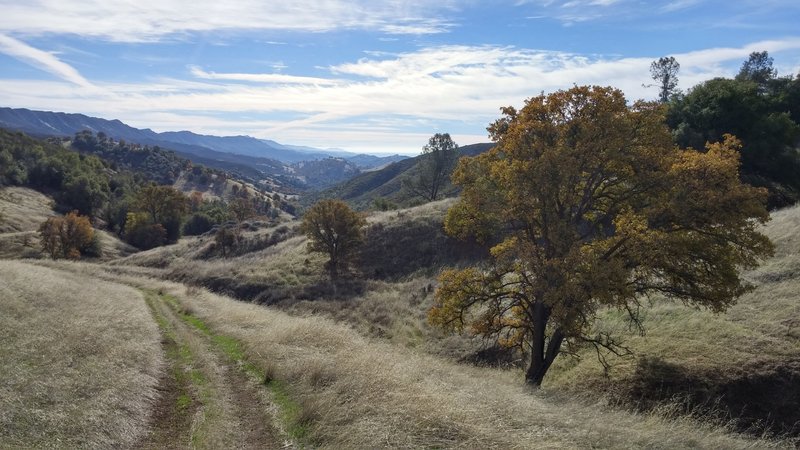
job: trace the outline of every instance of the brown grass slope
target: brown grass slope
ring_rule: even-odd
[[[237,301],[185,285],[128,274],[125,267],[73,265],[84,273],[128,283],[144,289],[160,291],[175,297],[184,311],[206,324],[214,335],[234,339],[242,344],[247,360],[281,383],[299,410],[292,420],[299,420],[306,431],[304,439],[307,444],[321,448],[637,448],[763,448],[789,446],[789,442],[746,437],[684,416],[668,419],[656,414],[636,414],[610,408],[601,401],[573,401],[545,391],[534,392],[524,388],[516,372],[466,366],[366,337],[347,326],[316,316],[296,317],[274,309]]]
[[[764,429],[797,435],[800,431],[800,321],[800,206],[776,212],[764,231],[776,244],[777,254],[759,268],[744,275],[757,286],[726,313],[715,314],[653,296],[644,315],[645,336],[632,332],[621,311],[602,311],[597,320],[596,331],[609,331],[624,339],[634,356],[619,358],[609,355],[611,369],[606,375],[592,347],[582,350],[577,358],[561,355],[544,387],[580,395],[589,393],[644,410],[678,404],[686,412],[714,413],[722,421],[732,421],[739,429],[757,432]],[[448,239],[441,231],[442,218],[452,199],[405,210],[370,215],[367,243],[354,270],[354,279],[337,287],[335,296],[322,268],[325,257],[306,253],[305,237],[297,236],[265,249],[230,258],[201,259],[208,237],[132,257],[120,263],[163,267],[152,274],[206,287],[248,301],[275,305],[296,315],[320,315],[349,325],[367,336],[384,338],[393,343],[456,359],[483,361],[513,363],[514,355],[480,350],[487,344],[464,337],[443,335],[426,325],[426,311],[431,305],[436,273],[444,266],[462,264],[479,259],[480,253],[466,244]],[[270,231],[253,231],[252,236]]]
[[[575,358],[561,355],[545,387],[584,395],[588,391],[640,409],[650,409],[677,402],[687,411],[712,411],[724,421],[731,420],[741,429],[763,430],[796,435],[800,432],[800,318],[800,206],[776,212],[764,231],[776,244],[777,254],[756,270],[744,275],[757,286],[726,313],[716,314],[653,297],[644,315],[645,336],[632,332],[620,311],[610,310],[599,314],[596,331],[610,331],[624,339],[634,356],[619,358],[608,355],[612,369],[606,375],[593,348],[587,348]],[[305,252],[305,238],[297,236],[271,247],[232,258],[196,259],[203,240],[182,243],[172,249],[131,257],[125,264],[166,265],[159,275],[203,286],[249,301],[276,305],[296,315],[318,314],[354,326],[360,333],[457,359],[481,360],[486,353],[478,353],[485,344],[465,337],[444,336],[428,326],[424,316],[430,306],[435,277],[441,267],[475,261],[480,253],[444,236],[441,230],[442,219],[451,199],[406,210],[372,214],[361,260],[355,265],[356,279],[339,287],[335,296],[322,268],[325,257]],[[509,363],[509,355],[499,354],[500,359]]]
[[[656,297],[651,300],[652,306],[646,311],[644,323],[647,332],[643,337],[630,332],[621,312],[608,310],[600,316],[595,328],[622,336],[635,353],[634,357],[610,359],[613,366],[608,378],[604,377],[593,350],[587,350],[579,360],[560,357],[549,386],[577,391],[604,390],[626,403],[645,408],[661,401],[680,401],[688,408],[697,408],[720,412],[742,428],[769,429],[775,432],[800,435],[800,206],[774,212],[771,221],[763,231],[776,244],[776,254],[756,270],[744,274],[757,288],[744,296],[727,313],[719,314],[690,308]]]
[[[39,227],[48,217],[60,215],[53,210],[54,201],[49,197],[33,189],[21,187],[2,187],[0,191],[0,258],[12,259],[17,258],[38,258],[42,257],[38,231]],[[99,235],[102,251],[101,260],[108,260],[117,259],[136,252],[135,248],[120,240],[115,234],[102,230],[95,230]]]
[[[323,267],[326,257],[320,254],[309,254],[306,250],[307,239],[291,231],[296,224],[267,228],[247,227],[251,230],[242,232],[245,242],[254,243],[269,241],[276,237],[276,244],[264,247],[253,245],[257,250],[242,253],[226,259],[215,253],[209,257],[209,250],[213,245],[213,235],[184,239],[174,245],[139,253],[112,263],[119,266],[136,267],[138,272],[207,288],[219,293],[255,303],[273,305],[297,315],[317,314],[345,322],[367,335],[386,338],[400,345],[422,347],[432,353],[446,355],[458,359],[468,357],[482,347],[484,343],[469,338],[443,335],[426,324],[426,311],[432,304],[432,291],[438,272],[443,267],[479,260],[486,252],[479,247],[447,237],[442,230],[443,215],[454,200],[448,199],[405,210],[374,213],[368,217],[365,245],[353,267],[351,277],[333,288]]]
[[[162,362],[159,333],[139,291],[125,286],[16,261],[0,261],[0,428],[0,448],[98,448],[129,447],[144,435],[147,429],[151,405],[156,395],[157,378]]]

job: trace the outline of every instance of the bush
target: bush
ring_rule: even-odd
[[[88,217],[78,215],[76,210],[63,217],[50,217],[39,227],[40,240],[42,248],[53,260],[60,258],[79,259],[81,255],[81,250],[90,246],[95,238],[95,234]]]
[[[190,236],[200,235],[209,231],[213,228],[214,224],[213,220],[207,215],[203,213],[193,213],[183,227],[183,234]]]

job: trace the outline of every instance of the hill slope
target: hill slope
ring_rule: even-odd
[[[236,164],[244,164],[253,163],[257,166],[264,165],[272,170],[267,174],[274,175],[283,172],[270,166],[323,159],[333,156],[347,159],[357,166],[366,169],[379,167],[393,161],[406,158],[398,155],[382,157],[339,151],[329,151],[307,147],[299,147],[280,144],[274,141],[258,139],[248,136],[224,136],[202,135],[187,131],[173,131],[157,133],[149,129],[137,129],[117,120],[108,120],[79,114],[6,108],[0,109],[0,127],[21,131],[36,136],[71,136],[80,131],[89,130],[95,133],[103,133],[112,138],[125,140],[145,145],[165,147],[187,154],[205,158],[211,161],[220,160]]]
[[[131,447],[147,433],[152,403],[158,395],[156,388],[163,363],[158,328],[152,320],[140,292],[129,287],[24,263],[0,260],[0,329],[3,337],[0,361],[0,448],[98,448]]]
[[[579,349],[576,358],[561,354],[545,383],[545,389],[597,397],[601,393],[624,405],[644,409],[662,408],[680,398],[682,411],[712,410],[741,429],[765,427],[777,433],[796,433],[800,400],[800,301],[800,207],[775,212],[764,232],[776,242],[777,254],[757,270],[744,274],[757,286],[726,313],[716,314],[654,297],[643,318],[647,334],[642,337],[630,329],[619,310],[600,311],[595,330],[614,333],[634,352],[632,358],[608,356],[612,368],[606,375],[592,347]],[[432,304],[432,291],[437,273],[445,266],[456,266],[481,260],[480,248],[447,238],[442,231],[442,219],[452,199],[403,210],[372,214],[361,259],[353,265],[358,277],[333,293],[323,270],[324,256],[307,253],[305,237],[286,235],[281,242],[232,257],[208,259],[202,249],[210,245],[210,236],[184,241],[179,245],[131,256],[114,264],[152,266],[153,275],[211,288],[245,300],[273,305],[297,315],[322,315],[347,324],[364,334],[452,359],[513,366],[518,355],[500,351],[468,336],[445,336],[428,326],[425,315]],[[245,232],[245,240],[258,241],[274,234],[275,230]]]
[[[381,169],[363,173],[346,181],[307,198],[306,202],[310,204],[321,198],[340,198],[360,209],[370,208],[376,199],[383,199],[401,206],[409,206],[418,200],[402,188],[402,183],[405,178],[414,176],[417,172],[420,156],[392,163]],[[491,148],[494,144],[486,143],[462,146],[459,150],[461,156],[474,156]],[[456,191],[449,181],[442,191],[445,196],[452,196]]]

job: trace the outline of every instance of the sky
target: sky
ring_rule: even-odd
[[[720,76],[733,77],[750,52],[768,50],[780,75],[800,74],[800,0],[348,0],[265,1],[261,0],[0,0],[0,106],[87,114],[161,132],[187,130],[202,134],[254,136],[286,144],[342,149],[359,152],[417,154],[434,133],[449,133],[459,145],[488,141],[486,127],[499,117],[501,106],[522,106],[526,98],[582,84],[609,85],[622,89],[629,100],[655,99],[657,92],[649,73],[650,62],[663,56],[674,56],[680,64],[679,88],[685,90],[705,80]]]

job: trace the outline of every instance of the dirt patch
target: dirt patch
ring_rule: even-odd
[[[146,439],[136,447],[145,449],[156,448],[185,448],[189,445],[188,436],[191,426],[192,418],[199,407],[198,400],[190,395],[191,384],[185,379],[176,375],[178,371],[184,370],[176,360],[169,356],[169,366],[159,379],[158,394],[158,401],[154,407],[151,430]],[[178,345],[171,337],[163,336],[162,344],[165,354],[172,355],[178,352]],[[180,437],[188,437],[181,441]]]

